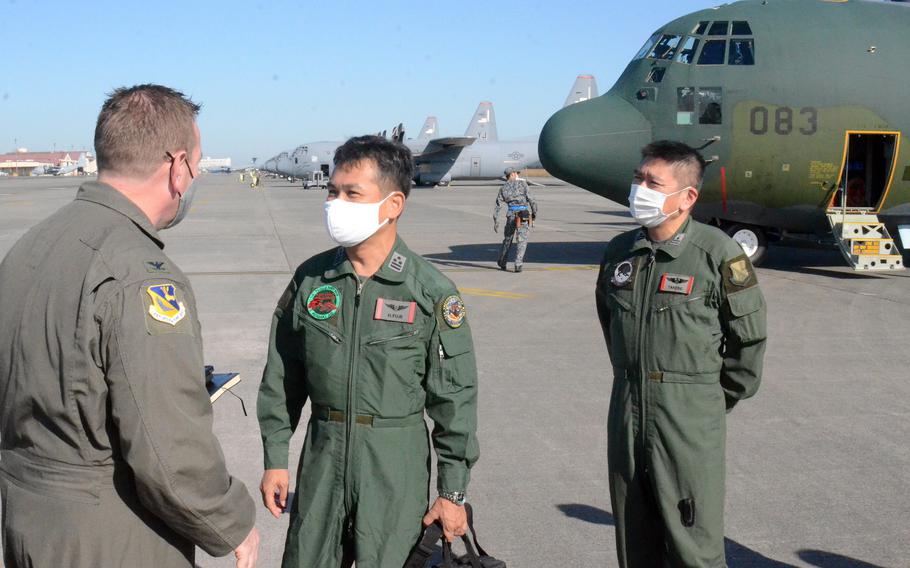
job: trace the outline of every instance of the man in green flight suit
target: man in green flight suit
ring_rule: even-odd
[[[753,268],[739,245],[719,230],[690,219],[706,163],[696,151],[682,143],[661,141],[645,146],[629,199],[632,216],[643,227],[621,234],[608,243],[596,285],[596,305],[613,368],[614,378],[608,418],[608,465],[619,560],[621,567],[725,567],[723,520],[725,485],[725,416],[739,400],[752,396],[759,387],[766,336],[766,308]]]
[[[414,170],[408,148],[373,135],[350,139],[337,150],[325,208],[327,233],[339,246],[312,257],[299,267],[274,311],[268,357],[260,389],[257,408],[264,448],[265,470],[260,488],[266,508],[277,517],[287,505],[289,440],[297,427],[305,401],[310,400],[312,409],[302,453],[283,560],[283,567],[335,568],[356,562],[358,568],[401,567],[421,534],[421,527],[439,519],[449,540],[464,533],[468,525],[463,505],[471,468],[478,458],[476,434],[477,374],[466,309],[452,282],[407,247],[397,235],[397,223],[404,209]],[[439,497],[427,511],[430,457],[424,411],[434,422],[432,438],[437,457]]]
[[[187,277],[164,253],[159,231],[178,225],[190,208],[201,155],[200,134],[195,119],[200,107],[176,91],[156,84],[116,89],[101,108],[94,136],[99,178],[81,185],[74,201],[34,227],[14,245],[0,266],[0,483],[3,514],[3,561],[7,568],[32,567],[194,567],[195,545],[218,557],[234,551],[238,568],[252,568],[257,560],[259,536],[254,526],[255,504],[243,484],[228,473],[220,446],[212,431],[212,407],[204,385],[202,336],[193,292]]]

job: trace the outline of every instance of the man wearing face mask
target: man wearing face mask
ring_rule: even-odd
[[[608,244],[596,284],[596,304],[613,369],[613,385],[608,418],[608,466],[620,566],[725,567],[723,520],[725,472],[725,415],[738,401],[752,396],[759,387],[766,336],[766,306],[753,268],[740,246],[719,230],[690,219],[706,165],[699,153],[681,142],[658,141],[644,147],[629,199],[631,214],[642,227],[617,236]]]
[[[312,407],[298,473],[283,562],[285,568],[334,568],[341,567],[382,568],[402,566],[420,535],[422,523],[440,522],[449,541],[467,529],[464,502],[471,468],[478,458],[476,431],[477,377],[471,334],[464,305],[453,283],[408,247],[396,232],[410,190],[414,167],[408,148],[373,135],[350,139],[337,150],[324,214],[328,233],[337,246],[307,260],[298,269],[274,311],[268,357],[260,389],[257,408],[264,448],[265,470],[260,488],[266,508],[277,518],[288,505],[288,448],[307,399]],[[431,437],[437,458],[437,498],[428,512],[430,458],[425,413],[434,421]]]
[[[194,567],[195,545],[218,557],[234,551],[237,567],[254,567],[259,552],[254,503],[242,483],[228,473],[221,448],[212,431],[212,410],[204,384],[201,331],[190,281],[164,253],[158,231],[177,225],[189,210],[201,153],[200,136],[195,120],[200,107],[178,92],[156,84],[116,89],[102,107],[94,134],[99,178],[81,185],[74,201],[31,229],[14,245],[0,266],[0,486],[2,490],[4,563],[7,568],[47,566],[96,568],[102,566],[159,567]]]

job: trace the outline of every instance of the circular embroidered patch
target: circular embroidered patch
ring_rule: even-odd
[[[329,285],[323,285],[313,290],[307,300],[307,310],[312,317],[318,320],[325,320],[335,316],[341,303],[339,291],[333,286]]]
[[[619,287],[625,286],[630,281],[633,270],[633,266],[631,260],[625,260],[617,265],[611,280],[612,284]]]
[[[445,322],[452,328],[457,328],[462,325],[466,314],[466,308],[462,299],[456,295],[449,295],[441,304],[441,314]]]

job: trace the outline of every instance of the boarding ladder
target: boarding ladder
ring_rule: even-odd
[[[885,226],[874,212],[862,209],[838,208],[827,210],[827,217],[834,236],[844,257],[853,269],[859,271],[884,271],[905,269],[899,248]]]

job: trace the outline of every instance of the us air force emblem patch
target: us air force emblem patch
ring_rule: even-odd
[[[724,279],[724,286],[727,292],[730,293],[757,285],[757,278],[753,268],[746,255],[741,255],[723,264],[722,268],[722,272]]]
[[[617,287],[625,287],[631,281],[634,269],[631,259],[620,262],[615,268],[610,282]]]
[[[313,290],[307,300],[307,309],[309,314],[314,318],[318,320],[326,320],[337,314],[341,301],[339,292],[333,285],[323,285]]]
[[[456,295],[450,295],[443,300],[440,305],[440,314],[447,325],[451,328],[458,328],[463,324],[466,314],[466,307],[462,299]]]
[[[375,320],[398,322],[413,324],[416,312],[416,302],[412,301],[404,301],[378,298],[376,304],[374,315]]]
[[[154,320],[175,326],[186,316],[187,312],[185,304],[177,299],[177,290],[175,285],[171,284],[150,285],[146,290],[151,299],[151,303],[148,309],[148,313]]]

